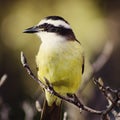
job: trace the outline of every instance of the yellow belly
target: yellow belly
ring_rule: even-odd
[[[82,72],[83,56],[82,49],[80,44],[74,41],[68,41],[63,44],[58,44],[58,46],[45,48],[41,45],[40,49],[36,57],[36,60],[39,71],[38,69],[38,78],[44,82],[44,77],[48,79],[49,81],[53,86],[56,91],[61,94],[64,95],[67,93],[75,93],[78,89],[80,85],[81,81]],[[54,97],[53,101],[51,98],[53,97],[46,92],[46,96],[48,100],[47,100],[50,105],[55,101],[56,97]],[[50,98],[51,100],[49,100]],[[53,102],[50,102],[51,101]]]

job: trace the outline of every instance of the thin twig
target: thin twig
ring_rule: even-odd
[[[7,78],[7,74],[4,74],[0,79],[0,87],[3,85]]]
[[[27,71],[30,76],[43,88],[46,89],[48,87],[42,83],[37,77],[35,77],[29,66],[27,62],[27,60],[22,51],[21,54],[21,62],[23,66]]]
[[[110,113],[114,107],[118,105],[117,104],[120,99],[119,93],[120,94],[119,90],[114,90],[109,87],[105,87],[96,79],[94,79],[95,84],[99,86],[97,87],[99,87],[101,92],[103,93],[107,100],[109,100],[111,103],[107,109],[103,111],[102,115],[102,119],[105,120],[107,119],[109,111]]]
[[[113,100],[113,98],[111,94],[112,93],[108,88],[110,87],[103,87],[105,86],[100,83],[101,79],[100,77],[98,80],[95,78],[94,77],[94,81],[95,83],[98,87],[102,93],[103,93],[107,100],[110,100],[111,103],[115,102]],[[99,80],[100,80],[100,81],[99,82]],[[102,80],[102,82],[103,82],[103,81]],[[112,89],[111,88],[111,90],[112,90]]]
[[[67,116],[68,116],[67,112],[64,112],[63,119],[63,120],[67,120]]]
[[[102,67],[103,69],[103,67],[107,62],[111,56],[112,53],[114,49],[114,43],[112,41],[108,41],[105,45],[102,52],[95,62],[92,64],[93,72],[94,74],[101,70]]]

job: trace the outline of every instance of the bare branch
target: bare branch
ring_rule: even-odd
[[[101,69],[107,62],[111,56],[112,53],[114,48],[114,45],[112,41],[108,41],[105,45],[101,54],[97,59],[92,65],[93,71],[94,74],[101,70]]]
[[[67,120],[67,116],[68,116],[67,112],[64,112],[63,119],[63,120]]]
[[[27,61],[22,51],[21,54],[21,62],[23,66],[27,71],[30,76],[43,88],[46,89],[48,87],[42,83],[37,77],[35,77],[28,64],[27,65]]]
[[[98,81],[100,80],[94,79],[95,84],[98,85],[98,86],[100,90],[104,95],[108,101],[109,102],[110,100],[110,103],[106,110],[104,110],[102,114],[102,119],[104,120],[108,120],[106,119],[110,120],[108,118],[108,114],[112,111],[115,106],[118,106],[119,108],[118,102],[119,104],[120,98],[120,90],[113,90],[112,88],[108,87],[103,87],[105,86]]]
[[[1,77],[0,82],[0,87],[3,85],[7,78],[7,74],[5,74]]]
[[[41,112],[42,110],[41,106],[38,100],[36,100],[35,105],[38,112]]]

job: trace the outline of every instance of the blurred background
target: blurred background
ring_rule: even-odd
[[[120,87],[120,72],[120,23],[120,1],[118,0],[112,1],[114,0],[0,0],[0,77],[6,73],[8,77],[4,84],[0,88],[0,120],[39,120],[40,114],[36,109],[35,105],[35,101],[38,100],[42,103],[43,95],[41,89],[35,81],[31,79],[22,66],[20,60],[20,52],[23,51],[27,58],[29,64],[35,75],[36,75],[36,68],[35,57],[40,45],[40,41],[36,35],[30,35],[22,33],[25,29],[32,26],[36,24],[43,18],[50,15],[56,15],[64,17],[70,23],[73,30],[78,40],[81,42],[85,52],[86,63],[85,68],[85,76],[90,70],[90,63],[93,63],[103,50],[104,47],[107,42],[112,42],[114,48],[111,57],[101,70],[96,75],[102,77],[106,85],[116,89]],[[101,110],[106,107],[106,101],[99,91],[95,86],[91,80],[85,87],[80,95],[84,103],[96,109]],[[67,111],[69,120],[79,120],[80,118],[83,120],[99,120],[99,116],[92,115],[85,112],[81,114],[79,113],[79,109],[70,104],[68,105],[65,104],[65,111]]]

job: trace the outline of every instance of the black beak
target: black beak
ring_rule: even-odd
[[[39,28],[39,27],[34,26],[32,27],[31,27],[27,29],[24,30],[23,33],[36,33],[40,31]]]

